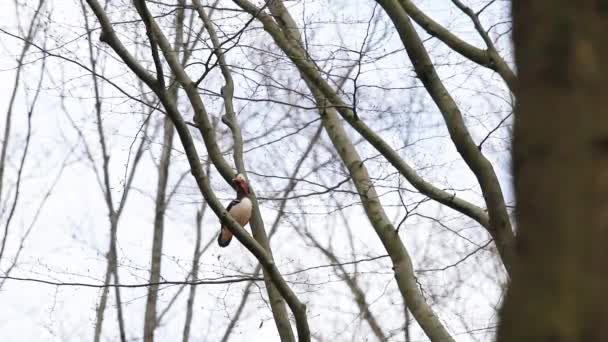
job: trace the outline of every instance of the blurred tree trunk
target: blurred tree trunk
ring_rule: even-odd
[[[608,256],[608,112],[605,105],[608,75],[606,34],[608,30],[608,2],[595,0],[578,1],[552,0],[527,1],[513,0],[514,37],[517,67],[519,75],[513,153],[518,229],[516,267],[501,315],[498,341],[544,341],[548,342],[593,341],[608,341],[608,274],[605,267]]]

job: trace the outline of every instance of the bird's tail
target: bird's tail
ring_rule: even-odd
[[[223,248],[223,247],[227,247],[230,243],[232,239],[233,235],[231,231],[226,227],[222,225],[220,229],[220,232],[218,236],[218,245]]]

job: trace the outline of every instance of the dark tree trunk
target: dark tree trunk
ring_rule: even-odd
[[[517,104],[515,121],[513,158],[517,209],[517,254],[515,268],[502,312],[498,341],[571,342],[608,341],[608,216],[608,111],[605,103],[608,97],[608,0],[567,1],[563,0],[513,0],[513,10],[515,57],[518,71]]]

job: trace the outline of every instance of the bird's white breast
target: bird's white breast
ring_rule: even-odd
[[[232,207],[229,212],[232,217],[242,226],[246,225],[248,223],[251,216],[252,208],[252,203],[248,197],[243,197],[240,202]]]

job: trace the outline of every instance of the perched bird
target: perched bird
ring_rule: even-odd
[[[247,197],[249,194],[249,187],[246,180],[242,174],[237,174],[233,180],[233,184],[237,192],[237,198],[229,203],[226,209],[230,214],[241,226],[245,226],[249,222],[252,211],[252,201]],[[225,247],[230,244],[233,234],[226,225],[222,224],[218,238],[218,243],[220,247]]]

